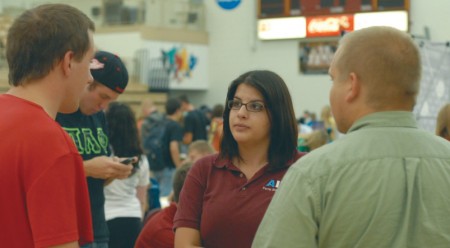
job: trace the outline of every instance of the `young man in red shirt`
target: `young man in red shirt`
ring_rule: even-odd
[[[9,68],[9,82],[12,87],[6,94],[0,95],[0,115],[2,119],[0,123],[0,160],[0,219],[3,227],[0,237],[2,247],[75,247],[92,241],[93,237],[90,210],[89,198],[82,160],[74,144],[67,133],[55,121],[57,112],[69,113],[75,111],[79,105],[79,96],[86,86],[92,79],[89,68],[94,52],[93,36],[94,24],[85,14],[70,6],[59,4],[40,5],[24,12],[13,24],[9,30],[7,39],[6,52]]]

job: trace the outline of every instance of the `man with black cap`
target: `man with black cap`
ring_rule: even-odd
[[[102,51],[98,51],[91,63],[90,68],[94,81],[87,86],[80,98],[80,107],[75,113],[69,114],[58,113],[56,120],[69,134],[74,141],[84,161],[84,168],[87,179],[91,205],[91,210],[94,233],[94,243],[82,247],[108,247],[108,241],[109,235],[104,212],[104,199],[103,187],[106,180],[128,177],[131,172],[132,168],[131,164],[126,165],[119,163],[122,159],[110,157],[110,151],[107,133],[106,119],[103,110],[123,92],[128,82],[128,71],[119,57],[108,52]]]

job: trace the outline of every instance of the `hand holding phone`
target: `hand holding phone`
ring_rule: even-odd
[[[132,163],[135,157],[130,157],[125,159],[121,161],[120,162],[120,163],[128,165],[126,164],[128,164]]]

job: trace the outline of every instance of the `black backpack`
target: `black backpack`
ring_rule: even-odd
[[[150,166],[150,170],[154,171],[158,171],[162,170],[166,167],[164,161],[163,155],[165,146],[164,141],[166,129],[167,122],[163,114],[158,113],[154,113],[147,117],[142,126],[142,133],[141,135],[144,152],[146,155]]]

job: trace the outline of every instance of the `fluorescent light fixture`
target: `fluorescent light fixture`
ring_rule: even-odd
[[[354,30],[360,29],[373,26],[387,26],[391,27],[396,28],[402,31],[408,31],[408,15],[407,11],[386,11],[384,12],[358,13],[354,15]]]
[[[259,39],[263,40],[284,39],[289,39],[302,38],[306,37],[306,18],[302,17],[291,17],[289,18],[278,18],[262,19],[258,20],[258,35]]]

